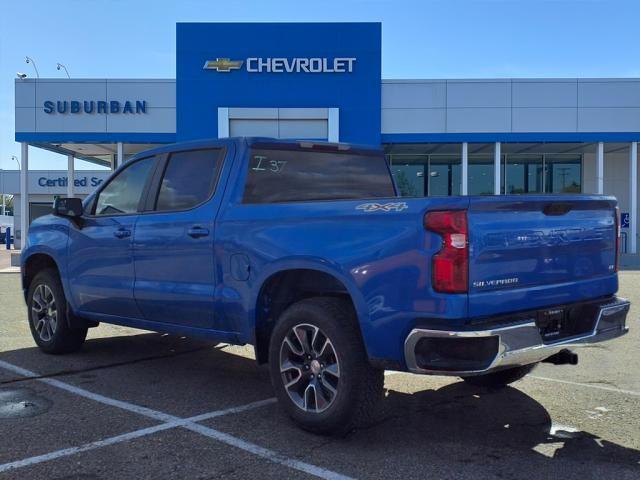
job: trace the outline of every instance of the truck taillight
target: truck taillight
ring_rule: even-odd
[[[432,286],[435,291],[446,293],[466,293],[468,289],[468,270],[469,258],[467,213],[463,210],[451,210],[449,211],[433,211],[426,214],[424,220],[424,225],[426,229],[442,236],[442,248],[432,257]]]
[[[615,237],[616,235],[615,244],[615,256],[614,271],[618,273],[619,261],[620,250],[621,232],[621,223],[620,212],[619,207],[616,206],[615,211]]]

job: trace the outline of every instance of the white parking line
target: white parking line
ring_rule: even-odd
[[[271,461],[309,474],[317,477],[329,480],[352,480],[350,477],[310,464],[281,455],[269,449],[257,445],[217,430],[198,424],[192,423],[184,426],[189,430],[193,431],[246,451]]]
[[[274,451],[260,446],[195,422],[233,413],[237,413],[275,402],[274,398],[264,400],[241,406],[207,413],[188,418],[181,418],[145,407],[97,394],[52,378],[43,378],[31,371],[4,361],[0,360],[0,368],[10,371],[88,399],[162,421],[162,424],[113,437],[89,443],[78,447],[73,447],[26,459],[0,465],[0,472],[30,465],[130,440],[171,428],[182,427],[229,445],[266,459],[272,462],[328,480],[349,480],[350,478],[339,473],[281,455]]]
[[[18,366],[0,360],[0,368],[11,371],[19,375],[29,378],[35,378],[36,380],[69,392],[107,405],[119,408],[164,422],[170,422],[180,420],[180,418],[144,407],[103,396],[63,382],[52,378],[42,378],[36,373]]]
[[[636,396],[640,396],[640,392],[604,386],[600,385],[577,382],[565,380],[556,379],[547,377],[543,377],[534,375],[529,375],[525,378],[533,378],[539,380],[550,382],[560,383],[575,386],[577,386],[595,389],[619,393],[629,395]]]
[[[254,402],[238,407],[232,407],[227,409],[210,412],[187,418],[164,423],[157,425],[81,445],[82,446],[72,447],[55,451],[21,460],[0,465],[0,473],[22,467],[30,466],[39,463],[115,444],[135,439],[173,428],[186,426],[192,423],[231,414],[239,413],[274,403],[276,400],[274,397],[268,399]]]
[[[101,440],[88,443],[80,446],[67,448],[28,458],[0,465],[0,473],[23,467],[31,466],[36,464],[87,451],[119,443],[138,438],[178,426],[178,422],[172,422],[170,423],[165,423]]]

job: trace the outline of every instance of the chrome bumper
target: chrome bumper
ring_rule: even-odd
[[[525,365],[541,361],[567,348],[582,346],[607,340],[621,336],[628,332],[626,324],[626,316],[629,310],[630,304],[626,299],[617,298],[600,306],[593,330],[586,334],[552,342],[544,342],[534,318],[530,321],[514,325],[487,330],[467,331],[451,331],[420,329],[413,329],[406,339],[404,347],[405,359],[408,370],[414,373],[427,374],[465,376],[477,375],[512,366]],[[479,369],[427,368],[419,366],[416,356],[416,347],[422,338],[441,339],[465,339],[497,337],[495,354],[488,362],[488,367]]]

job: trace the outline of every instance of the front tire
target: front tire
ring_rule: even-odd
[[[463,377],[463,380],[470,385],[491,388],[502,388],[521,379],[531,372],[537,365],[537,363],[527,365],[514,367],[482,375]]]
[[[60,354],[69,353],[79,350],[85,341],[87,333],[87,328],[70,328],[67,316],[67,303],[58,273],[52,269],[47,269],[38,273],[30,284],[27,297],[28,316],[30,329],[35,342],[42,351],[52,354]]]
[[[384,375],[382,370],[374,368],[369,363],[356,320],[348,304],[340,299],[318,297],[297,302],[288,308],[280,317],[271,335],[269,353],[269,360],[271,379],[279,401],[293,421],[302,428],[313,433],[341,435],[366,424],[375,416],[377,404],[383,393]]]

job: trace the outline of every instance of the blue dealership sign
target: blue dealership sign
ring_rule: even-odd
[[[217,108],[339,108],[339,137],[341,141],[379,145],[381,137],[381,23],[177,23],[177,139],[185,140],[218,136]]]

